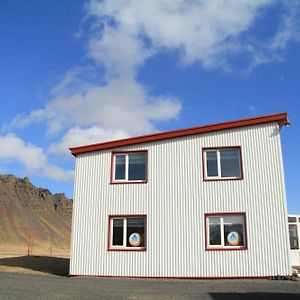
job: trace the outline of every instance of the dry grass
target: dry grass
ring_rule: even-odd
[[[50,250],[49,247],[41,246],[43,247],[35,247],[31,249],[31,251],[30,255],[33,256],[45,256],[58,257],[69,258],[70,256],[70,249],[68,248],[62,248],[54,247]],[[0,259],[3,258],[10,257],[27,256],[28,254],[28,249],[27,245],[21,246],[23,247],[12,245],[6,245],[5,247],[1,244],[0,251]]]

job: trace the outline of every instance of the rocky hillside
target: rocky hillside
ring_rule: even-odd
[[[72,211],[72,201],[66,198],[64,194],[53,194],[47,189],[38,188],[31,184],[28,178],[21,179],[11,175],[0,175],[0,253],[12,251],[20,251],[23,249],[26,253],[29,249],[32,255],[42,251],[51,254],[54,252],[68,252],[70,245],[71,219]]]

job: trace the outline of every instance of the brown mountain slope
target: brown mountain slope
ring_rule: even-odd
[[[26,253],[29,249],[30,254],[56,254],[52,252],[61,252],[68,253],[70,245],[71,220],[72,210],[72,201],[66,198],[64,194],[51,194],[49,190],[36,187],[29,182],[28,178],[21,179],[11,175],[0,175],[0,254],[18,252]]]

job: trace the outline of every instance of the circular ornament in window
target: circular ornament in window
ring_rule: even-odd
[[[227,236],[227,240],[229,244],[229,245],[234,246],[236,246],[240,244],[241,238],[240,234],[236,231],[231,231]]]
[[[131,246],[136,247],[140,246],[142,242],[142,238],[140,234],[138,233],[132,233],[129,237],[129,242]]]

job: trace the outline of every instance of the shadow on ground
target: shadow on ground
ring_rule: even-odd
[[[63,258],[52,257],[42,256],[23,256],[19,257],[5,258],[0,259],[0,266],[16,267],[28,269],[45,273],[62,276],[67,276],[69,272],[69,259]]]
[[[272,293],[264,292],[266,293],[261,292],[261,293],[257,292],[251,293],[209,293],[211,299],[216,300],[229,300],[227,299],[234,300],[238,300],[242,299],[245,300],[260,300],[262,299],[266,300],[270,299],[275,300],[299,300],[300,298],[299,294],[281,293]]]

